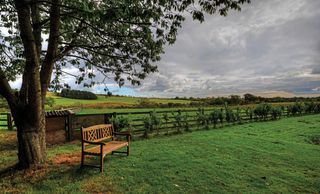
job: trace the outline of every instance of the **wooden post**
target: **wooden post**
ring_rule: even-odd
[[[110,120],[112,116],[114,113],[112,114],[113,113],[109,114],[111,113],[105,113],[104,116],[104,122],[105,124],[109,124],[112,122]]]
[[[8,130],[13,130],[12,119],[12,117],[10,113],[7,113],[7,122]]]
[[[73,115],[75,114],[69,114],[66,119],[67,121],[66,128],[67,126],[67,140],[70,141],[71,141],[73,137],[72,135],[73,131],[72,125],[73,119]]]

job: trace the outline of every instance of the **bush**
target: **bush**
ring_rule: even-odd
[[[272,106],[270,104],[266,103],[260,103],[262,104],[258,104],[254,110],[254,114],[261,120],[264,119],[262,120],[266,120],[268,116],[269,112],[270,113]]]
[[[239,108],[238,106],[234,114],[234,120],[238,122],[240,125],[242,123],[241,110],[240,106]]]
[[[292,105],[290,105],[287,107],[288,115],[292,114],[290,115],[294,116],[297,114],[301,114],[300,115],[303,113],[304,109],[304,104],[300,102],[297,102]]]
[[[167,113],[164,113],[162,116],[163,121],[164,119],[165,126],[167,129],[167,133],[165,134],[168,134],[169,133],[168,128],[169,117]]]
[[[126,128],[130,128],[130,122],[129,117],[120,116],[114,117],[114,115],[111,119],[111,123],[113,124],[115,132],[119,132]]]
[[[188,120],[189,116],[190,115],[186,114],[182,116],[182,125],[185,131],[190,131],[190,127],[189,122]]]
[[[221,127],[223,127],[223,123],[225,118],[224,117],[223,110],[222,107],[218,113],[219,120],[221,125]]]
[[[154,111],[150,113],[149,116],[144,117],[143,119],[144,127],[145,127],[144,136],[146,138],[148,138],[148,134],[154,131],[155,129],[157,132],[157,134],[159,134],[159,130],[161,125],[161,118],[157,115],[155,111]]]
[[[149,137],[149,133],[151,132],[152,125],[150,117],[151,116],[147,116],[143,118],[144,128],[144,138],[148,138]]]
[[[228,123],[230,123],[234,121],[234,115],[233,110],[229,108],[227,104],[225,104],[225,118]]]
[[[151,127],[151,131],[156,130],[157,132],[157,134],[159,134],[159,130],[161,125],[161,118],[157,115],[158,114],[154,111],[150,113]]]
[[[177,133],[181,133],[181,129],[183,128],[183,117],[181,113],[182,112],[178,112],[177,114],[172,113],[173,115],[174,121],[175,121],[173,125],[177,130]]]
[[[46,97],[45,104],[46,105],[50,107],[53,107],[55,103],[55,102],[54,98],[50,97]]]
[[[253,119],[254,111],[252,108],[248,107],[245,112],[246,112],[246,114],[251,121]]]
[[[62,97],[77,99],[90,99],[94,100],[98,98],[97,97],[94,93],[87,91],[74,90],[66,89],[62,89],[60,95]]]
[[[280,119],[282,115],[282,108],[280,107],[272,107],[270,113],[271,111],[271,116],[273,120]]]
[[[204,110],[204,109],[199,108],[197,113],[196,114],[196,119],[198,127],[199,129],[199,126],[205,126],[206,129],[210,128],[209,127],[209,123],[210,119],[209,116],[205,115]]]
[[[217,124],[218,124],[219,118],[219,110],[212,110],[214,111],[210,113],[209,117],[210,121],[214,126],[215,129]]]
[[[316,104],[313,102],[305,102],[305,112],[308,113],[313,113],[315,111],[317,104]]]

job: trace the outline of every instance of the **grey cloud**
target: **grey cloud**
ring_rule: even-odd
[[[231,93],[252,92],[269,90],[275,90],[291,92],[316,92],[312,89],[320,87],[319,67],[315,61],[319,60],[320,30],[320,0],[271,0],[269,1],[253,1],[251,5],[246,5],[241,13],[235,12],[230,13],[228,17],[213,16],[207,16],[205,23],[199,24],[189,19],[183,24],[183,28],[179,32],[176,44],[165,49],[166,53],[162,57],[162,61],[158,64],[160,73],[148,79],[138,91],[149,92],[163,96],[174,96],[178,95],[193,96],[204,96]]]
[[[282,91],[296,93],[319,93],[320,79],[320,0],[269,0],[267,1],[254,1],[250,4],[244,6],[241,12],[230,12],[228,17],[214,16],[206,16],[206,21],[202,24],[192,21],[190,17],[183,23],[183,27],[179,30],[177,41],[174,45],[165,48],[165,53],[158,65],[159,73],[151,75],[143,81],[141,86],[134,87],[127,84],[126,86],[137,91],[137,95],[170,97],[179,96],[207,96],[247,92]],[[110,79],[107,84],[115,84]],[[101,75],[96,78],[101,80]]]

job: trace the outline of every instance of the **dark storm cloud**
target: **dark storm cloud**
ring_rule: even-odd
[[[246,5],[241,12],[231,12],[228,17],[212,16],[206,16],[206,23],[200,24],[189,19],[188,18],[179,32],[177,41],[174,46],[167,47],[161,61],[158,65],[159,73],[150,77],[144,82],[142,87],[136,88],[140,93],[167,96],[183,95],[188,96],[202,96],[249,92],[272,91],[283,91],[295,93],[314,93],[320,85],[319,63],[320,55],[320,41],[319,37],[320,31],[320,0],[271,0],[269,1],[252,1],[251,5]]]

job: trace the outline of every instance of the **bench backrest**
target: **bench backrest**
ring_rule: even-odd
[[[103,140],[110,139],[113,137],[113,126],[110,124],[99,124],[101,125],[96,125],[85,128],[82,127],[82,135],[81,133],[82,140],[85,140],[94,142],[98,142]]]

